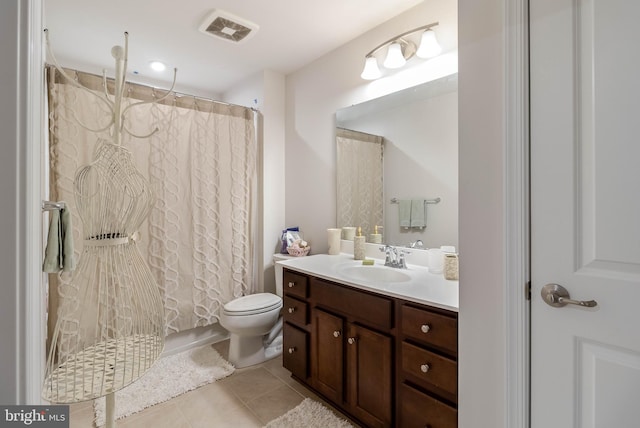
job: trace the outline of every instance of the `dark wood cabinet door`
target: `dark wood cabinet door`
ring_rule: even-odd
[[[314,387],[328,398],[337,403],[341,403],[343,396],[343,347],[344,325],[343,319],[322,310],[314,308],[312,314],[313,318],[312,325],[312,380]]]
[[[289,370],[295,376],[302,380],[306,380],[308,376],[308,333],[295,327],[288,323],[283,324],[283,366]]]
[[[399,404],[398,426],[404,428],[421,428],[425,427],[436,428],[457,428],[457,410],[450,406],[432,397],[405,384],[401,384],[399,392]]]
[[[393,364],[392,359],[393,345],[392,338],[356,324],[349,324],[346,342],[347,368],[347,401],[351,412],[370,427],[390,427],[392,422],[392,374]]]

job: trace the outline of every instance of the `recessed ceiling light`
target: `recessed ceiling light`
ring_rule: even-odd
[[[160,72],[165,70],[166,69],[166,65],[163,63],[159,61],[154,61],[150,62],[150,67],[155,71]]]

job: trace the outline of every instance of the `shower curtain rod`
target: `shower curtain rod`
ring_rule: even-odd
[[[259,109],[253,107],[249,107],[240,105],[212,99],[200,96],[174,91],[173,92],[174,95],[180,98],[185,97],[192,98],[196,100],[200,100],[217,104],[233,107],[247,108],[255,112],[259,112]],[[158,88],[153,86],[147,86],[156,90],[162,90],[162,88]],[[141,85],[144,86],[146,85]]]
[[[342,127],[336,127],[337,131],[338,130],[357,133],[374,137],[379,138],[385,138],[382,136],[365,132]]]
[[[187,98],[233,108],[237,108],[248,109],[255,112],[259,112],[259,109],[235,104],[217,100],[201,96],[183,93],[173,90],[172,94],[176,99]],[[66,68],[64,68],[65,72],[75,75],[76,80],[79,81],[82,76],[95,81],[93,82],[84,82],[89,89],[96,90],[102,90],[103,76],[92,73]],[[136,88],[154,91],[165,91],[168,89],[148,84],[127,82],[127,85],[131,88],[127,91],[130,93],[132,87],[135,91]],[[46,69],[49,71],[53,70],[57,71],[54,66],[50,64],[46,64]],[[113,78],[107,77],[108,83],[113,84],[114,80]],[[58,72],[55,77],[58,78],[59,74]],[[185,108],[189,108],[191,106],[184,106]]]

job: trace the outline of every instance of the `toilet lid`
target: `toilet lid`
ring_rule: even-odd
[[[270,293],[259,293],[245,296],[233,300],[224,305],[224,312],[230,315],[247,315],[265,312],[278,308],[282,306],[282,299],[277,295]]]

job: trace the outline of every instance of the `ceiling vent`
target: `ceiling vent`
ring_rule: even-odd
[[[229,13],[221,10],[214,10],[211,14],[210,13],[199,28],[200,31],[211,36],[236,43],[242,42],[252,37],[259,27],[258,25]]]

